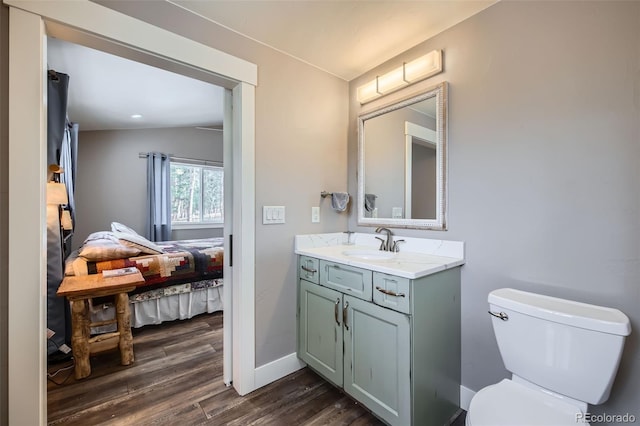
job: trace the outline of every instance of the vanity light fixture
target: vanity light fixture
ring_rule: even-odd
[[[442,71],[442,50],[433,50],[433,51],[401,66],[383,75],[377,77],[373,80],[361,86],[357,90],[357,98],[360,104],[364,104],[384,95],[391,93],[401,88],[432,76]]]

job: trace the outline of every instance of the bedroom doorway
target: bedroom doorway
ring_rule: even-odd
[[[122,229],[144,234],[147,184],[146,169],[148,152],[168,153],[171,164],[172,197],[181,201],[172,203],[172,233],[164,239],[176,242],[167,250],[193,253],[188,259],[194,273],[204,270],[202,252],[219,253],[212,247],[221,247],[227,239],[223,236],[222,205],[228,206],[225,213],[231,223],[233,219],[232,202],[231,155],[224,148],[223,124],[232,129],[232,118],[224,114],[225,106],[230,112],[232,96],[230,90],[57,38],[47,37],[47,63],[49,84],[56,84],[53,75],[63,74],[69,77],[67,117],[79,126],[79,148],[74,155],[79,166],[74,174],[75,192],[73,199],[76,216],[72,250],[77,250],[91,233],[111,230],[113,224],[126,224]],[[223,310],[222,294],[227,296],[227,307],[231,302],[230,292],[225,294],[217,271],[204,277],[199,275],[186,284],[183,272],[161,273],[172,268],[178,254],[157,257],[145,276],[155,270],[159,276],[149,278],[154,288],[140,287],[130,294],[131,321],[135,337],[141,327]],[[56,347],[65,342],[63,313],[51,308],[64,307],[64,300],[53,295],[62,277],[58,268],[48,272],[48,301],[47,326],[56,332],[48,342],[49,362],[65,357]],[[224,383],[232,383],[230,321],[226,321],[228,342],[224,350],[216,345],[221,356],[225,351]],[[94,319],[107,320],[116,315],[112,304],[103,304],[102,308],[94,307]],[[83,270],[87,265],[67,250],[63,258],[71,254],[76,261],[67,262],[66,272]],[[166,280],[168,287],[172,278],[180,281],[160,294],[158,280]],[[48,373],[69,367],[71,363],[54,363]],[[225,191],[221,188],[224,163],[229,183]],[[206,222],[208,212],[218,213],[217,223]],[[118,268],[118,264],[107,261],[96,267]],[[56,239],[47,243],[49,250],[56,250]],[[56,395],[49,386],[48,398],[50,403]],[[228,283],[232,283],[232,267],[225,277]],[[131,112],[142,113],[139,118],[128,117]],[[48,109],[58,105],[49,98]],[[116,331],[113,324],[101,331]],[[211,191],[209,199],[205,198],[205,188]],[[188,176],[174,183],[176,176]],[[219,267],[228,266],[218,258]],[[69,172],[64,164],[64,178]],[[73,370],[59,376],[72,375]]]
[[[233,237],[232,313],[228,314],[232,330],[232,343],[224,346],[231,350],[233,386],[241,396],[253,390],[255,370],[254,315],[254,226],[255,207],[254,194],[254,111],[257,70],[254,65],[110,10],[91,2],[32,2],[20,0],[9,0],[10,14],[9,59],[10,64],[9,123],[9,176],[9,215],[9,353],[9,424],[46,424],[46,390],[44,377],[46,364],[44,308],[43,290],[46,284],[46,258],[42,236],[45,230],[44,211],[44,184],[46,180],[46,105],[43,88],[46,71],[46,36],[49,35],[103,50],[225,87],[233,94],[225,100],[230,106],[227,118],[232,121],[227,143],[232,146],[230,180],[233,187],[232,222],[224,237]],[[18,254],[31,251],[38,246],[37,268],[32,259]]]

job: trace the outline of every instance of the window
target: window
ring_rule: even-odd
[[[224,220],[223,214],[224,210],[223,199],[223,168],[214,166],[193,164],[177,162],[172,162],[170,171],[171,177],[171,217],[172,225],[187,224],[222,224]]]

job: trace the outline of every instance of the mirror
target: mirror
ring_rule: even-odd
[[[423,93],[359,116],[358,123],[359,146],[358,151],[358,224],[362,225],[441,230],[446,230],[447,181],[446,176],[447,83],[444,82]]]

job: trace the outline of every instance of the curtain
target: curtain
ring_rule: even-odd
[[[76,219],[75,210],[75,200],[74,196],[75,178],[77,167],[77,155],[78,133],[79,127],[77,123],[72,123],[67,120],[63,137],[60,154],[60,165],[64,171],[60,176],[61,182],[65,184],[68,196],[68,203],[67,208],[70,212],[73,228],[75,228]],[[63,255],[65,259],[71,252],[73,232],[65,236],[63,244]]]
[[[76,123],[72,123],[67,120],[66,123],[64,136],[61,149],[60,160],[60,166],[63,168],[64,172],[61,176],[61,182],[65,184],[67,188],[69,203],[68,205],[72,216],[73,223],[75,223],[75,201],[74,197],[75,181],[75,176],[77,172],[77,159],[78,139],[79,125]]]
[[[56,295],[57,290],[63,279],[63,267],[64,253],[61,236],[59,206],[55,205],[47,205],[47,328],[56,333],[46,341],[48,346],[47,352],[49,356],[63,356],[57,349],[63,344],[69,344],[71,335],[69,331],[70,319],[68,305],[64,298]],[[59,164],[66,127],[66,123],[69,76],[50,70],[48,74],[47,103],[47,165]]]
[[[155,152],[149,152],[147,160],[147,238],[152,241],[164,241],[171,240],[171,203],[170,180],[170,160],[167,154]]]
[[[59,160],[61,152],[61,147],[64,135],[67,111],[69,76],[65,74],[57,72],[53,70],[48,70],[47,105],[48,112],[47,117],[47,132],[48,144],[47,165],[54,164],[59,164]]]

